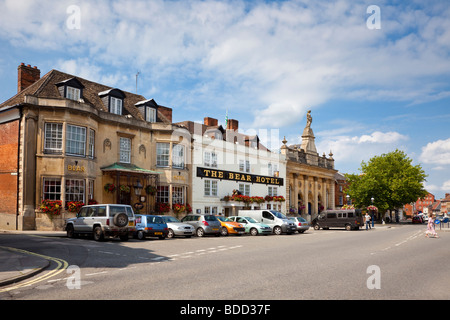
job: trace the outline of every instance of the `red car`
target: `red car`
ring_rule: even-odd
[[[412,219],[412,223],[415,224],[422,224],[424,222],[420,216],[414,216]]]

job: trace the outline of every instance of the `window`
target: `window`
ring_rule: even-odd
[[[209,207],[211,206],[206,206],[205,205],[204,210],[205,215],[217,215],[218,213],[218,208],[217,206]],[[213,221],[212,220],[208,220],[208,217],[205,217],[205,220],[209,221]]]
[[[169,186],[158,186],[157,189],[156,202],[161,203],[169,203]]]
[[[249,173],[250,171],[250,164],[249,160],[239,160],[239,169],[242,173],[243,172]]]
[[[80,201],[85,202],[85,181],[81,179],[68,179],[67,181],[66,179],[65,191],[66,203],[72,201]]]
[[[120,137],[120,157],[119,161],[123,163],[130,163],[131,161],[131,139],[122,137]]]
[[[204,196],[217,196],[217,181],[215,180],[204,180]]]
[[[48,200],[61,200],[61,179],[57,178],[44,178],[43,183],[43,199]]]
[[[89,143],[88,148],[89,156],[90,158],[94,158],[95,144],[95,131],[91,129],[89,129]]]
[[[83,156],[85,155],[86,139],[86,128],[72,125],[67,125],[66,140],[66,153],[72,155]]]
[[[77,101],[80,100],[81,96],[81,92],[80,89],[67,86],[66,91],[66,98]]]
[[[63,127],[62,123],[45,123],[45,126],[44,131],[45,129],[44,138],[44,152],[47,153],[61,153],[62,151],[63,135]]]
[[[184,188],[182,187],[172,187],[172,204],[184,204]]]
[[[94,180],[89,180],[88,183],[88,201],[94,199]]]
[[[275,175],[278,170],[278,165],[276,164],[268,163],[268,175],[271,176],[275,176]]]
[[[148,106],[146,108],[146,121],[151,122],[156,122],[156,109]]]
[[[172,155],[172,165],[175,169],[176,168],[184,169],[184,146],[178,144],[173,146]]]
[[[157,160],[157,166],[162,167],[168,167],[169,165],[169,158],[170,144],[168,143],[157,143],[157,157],[156,162]]]
[[[110,97],[110,112],[115,114],[122,115],[122,99],[117,98],[113,97]]]
[[[269,186],[268,189],[268,195],[274,197],[272,196],[276,196],[278,195],[277,193],[278,189],[277,187],[273,187]]]
[[[206,166],[213,167],[217,168],[217,154],[214,152],[205,152],[204,155],[204,165]]]
[[[248,184],[239,184],[239,191],[240,191],[242,195],[249,196],[250,196],[250,185]]]

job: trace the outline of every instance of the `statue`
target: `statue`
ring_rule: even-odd
[[[312,120],[311,111],[312,110],[308,110],[307,115],[307,122],[306,127],[309,128],[311,127]]]

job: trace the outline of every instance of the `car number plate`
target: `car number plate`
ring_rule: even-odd
[[[129,221],[128,226],[133,226],[134,228],[134,222],[133,221]]]
[[[216,228],[211,229],[214,231],[218,231],[220,229]]]
[[[162,232],[155,232],[155,235],[162,235]]]

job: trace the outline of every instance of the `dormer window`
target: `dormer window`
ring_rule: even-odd
[[[152,99],[147,99],[149,100],[144,100],[137,103],[135,105],[146,121],[149,122],[154,123],[158,121],[157,111],[158,109],[158,104]]]
[[[58,83],[56,85],[62,97],[75,101],[79,101],[82,102],[83,96],[83,91],[84,87],[82,83],[76,78],[74,77],[75,78],[68,79]]]
[[[125,94],[119,89],[109,89],[98,94],[102,100],[105,106],[108,110],[111,113],[119,115],[125,115],[126,113],[123,106],[125,97]]]

